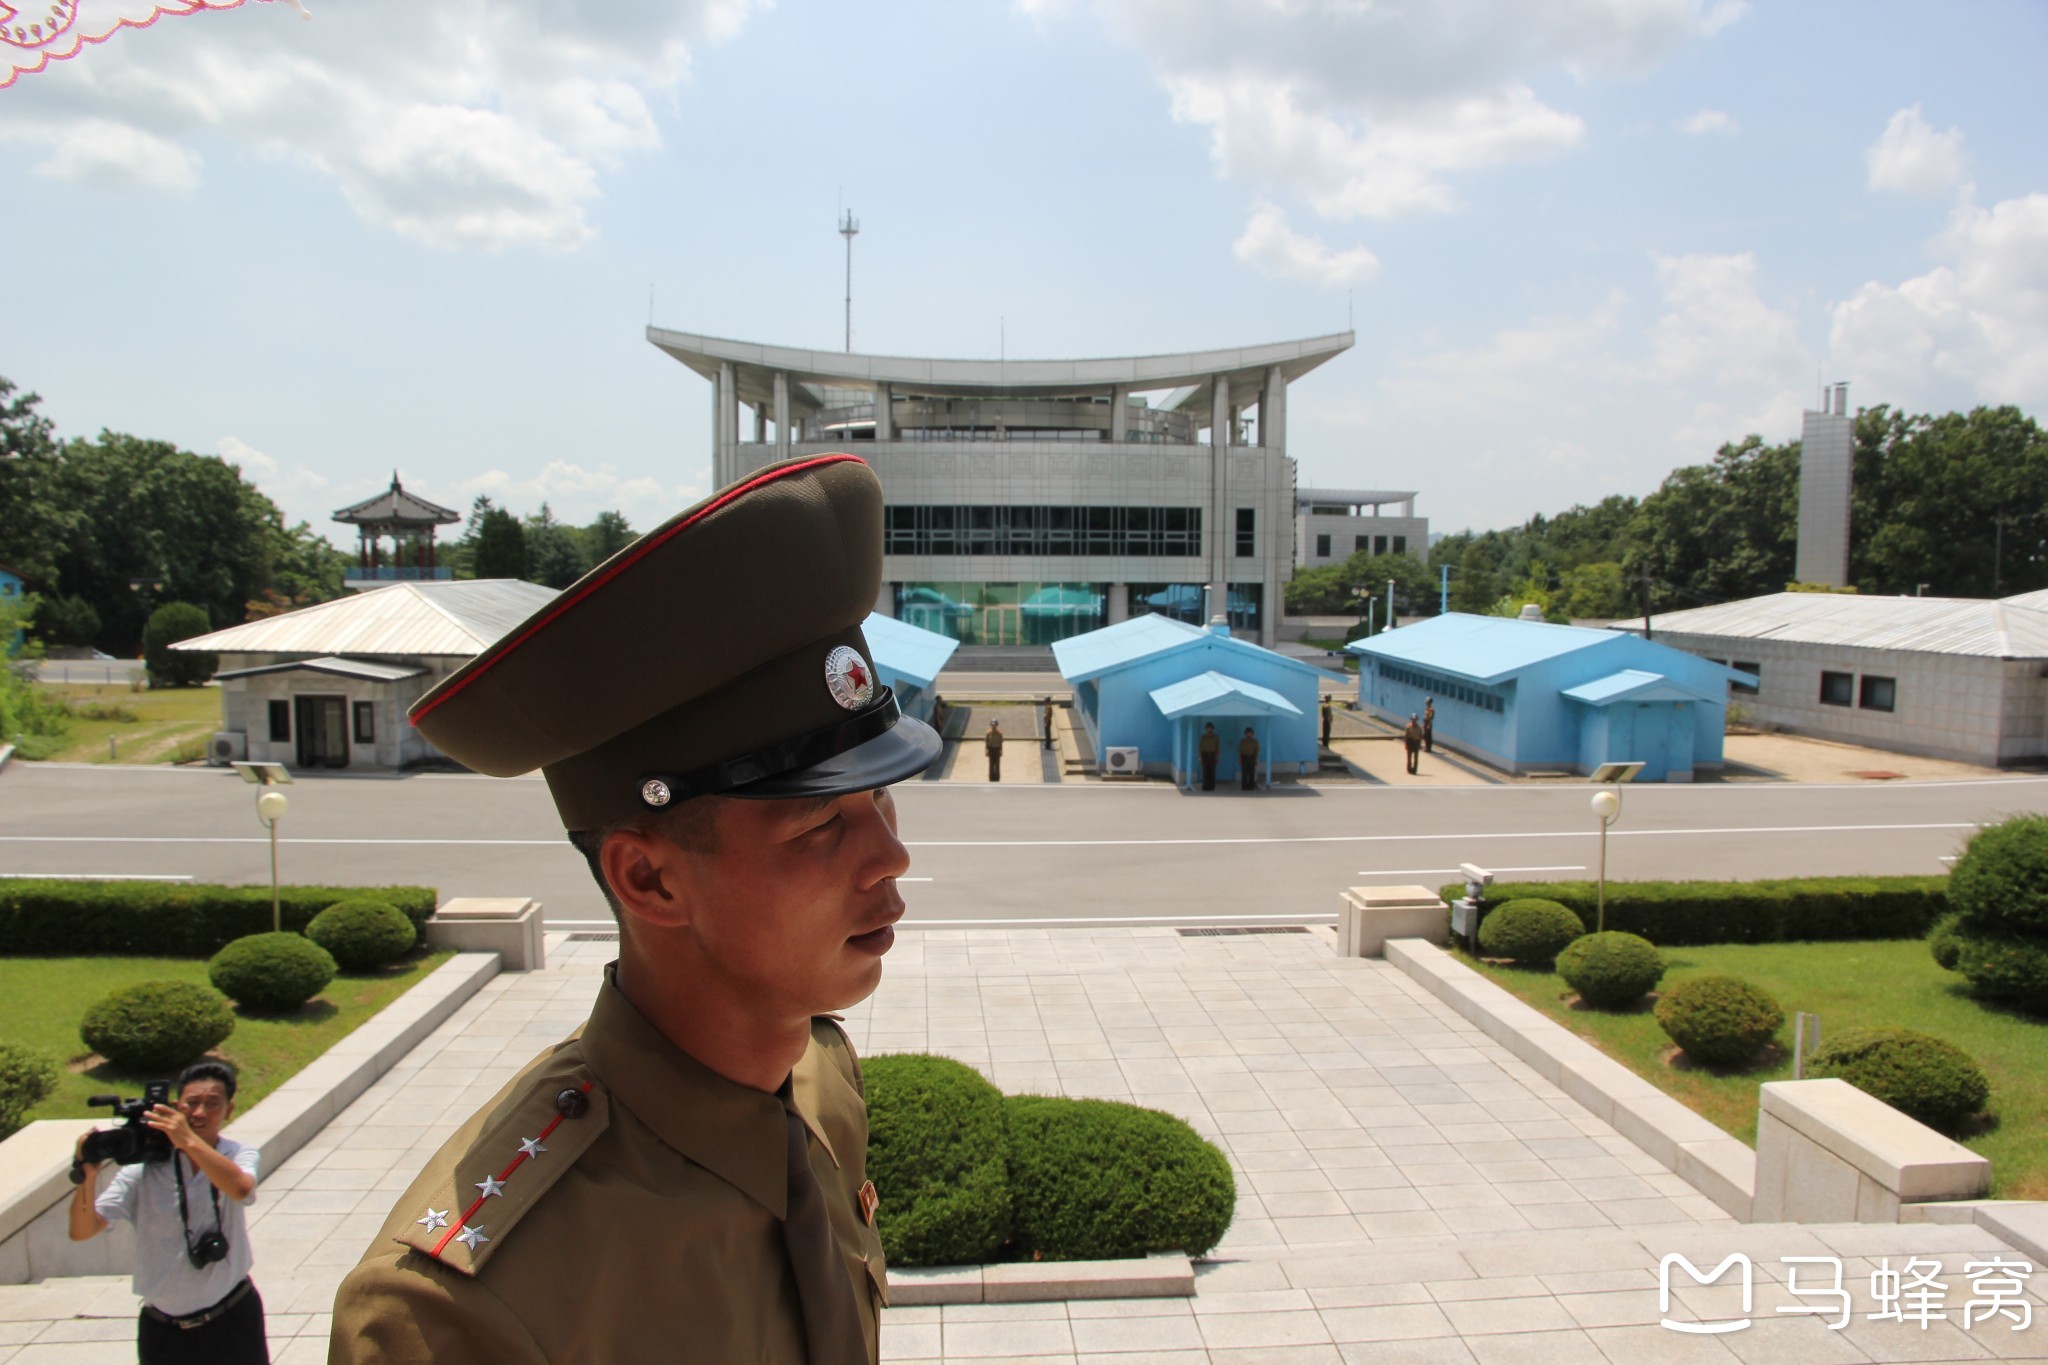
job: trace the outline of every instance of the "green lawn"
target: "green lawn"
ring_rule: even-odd
[[[64,697],[78,714],[61,744],[42,756],[54,761],[134,764],[171,762],[194,754],[203,757],[205,741],[220,727],[221,693],[218,687],[203,687],[132,691],[125,685],[81,684],[52,684],[42,690]],[[115,740],[115,758],[108,759],[108,738]],[[89,718],[95,712],[107,718]]]
[[[77,1026],[88,1005],[117,988],[148,980],[176,980],[207,984],[206,962],[181,958],[0,958],[0,998],[8,1002],[0,1038],[39,1048],[68,1064],[56,1090],[26,1116],[30,1120],[84,1117],[108,1112],[88,1108],[85,1098],[97,1092],[137,1096],[144,1077],[119,1072],[103,1063],[86,1070],[76,1069],[86,1053]],[[247,1018],[238,1014],[235,1030],[218,1048],[239,1070],[237,1109],[246,1110],[445,961],[450,952],[418,954],[379,973],[341,976],[296,1016]]]
[[[1697,975],[1720,973],[1739,977],[1771,993],[1787,1013],[1783,1054],[1744,1074],[1723,1074],[1670,1066],[1666,1056],[1674,1049],[1647,1006],[1629,1014],[1605,1014],[1566,1006],[1569,990],[1557,976],[1463,960],[1734,1135],[1754,1145],[1759,1084],[1792,1078],[1790,1016],[1799,1009],[1821,1016],[1824,1038],[1851,1027],[1888,1025],[1916,1029],[1955,1044],[1976,1059],[1991,1081],[1993,1126],[1961,1140],[1993,1163],[1993,1194],[1999,1198],[2048,1199],[2048,1020],[1987,1007],[1965,993],[1960,977],[1938,968],[1921,940],[1709,946],[1666,949],[1665,989]]]

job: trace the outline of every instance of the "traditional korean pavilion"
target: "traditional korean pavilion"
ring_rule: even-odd
[[[462,521],[461,514],[404,491],[396,470],[389,489],[369,499],[333,513],[334,521],[356,526],[359,533],[359,564],[348,569],[344,584],[353,587],[409,580],[435,580],[452,578],[451,571],[436,565],[435,527]],[[387,537],[392,543],[387,555],[382,544]]]

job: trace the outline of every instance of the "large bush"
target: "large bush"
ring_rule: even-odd
[[[419,935],[411,920],[390,903],[370,898],[360,898],[336,903],[320,913],[306,927],[305,936],[328,952],[342,971],[359,972],[372,970],[403,957],[414,945]]]
[[[1020,1256],[1046,1260],[1124,1259],[1172,1249],[1202,1255],[1220,1240],[1234,1215],[1235,1183],[1226,1157],[1181,1120],[1156,1111],[1106,1101],[1027,1096],[1007,1098],[1014,1236]]]
[[[1509,901],[1487,914],[1479,926],[1478,938],[1481,951],[1491,956],[1509,958],[1519,963],[1548,964],[1568,944],[1586,933],[1584,922],[1568,908],[1552,900],[1527,898]]]
[[[1950,877],[1949,899],[1953,909],[1968,919],[1975,930],[2048,937],[2048,817],[2033,815],[2013,818],[1977,831],[1955,864]]]
[[[1919,938],[1948,910],[1947,877],[1809,878],[1743,882],[1607,882],[1606,925],[1611,929],[1635,933],[1667,947],[1700,944]],[[1544,898],[1564,904],[1589,924],[1596,922],[1598,888],[1593,881],[1576,882],[1498,883],[1488,888],[1481,905],[1487,911],[1516,898]],[[1463,883],[1445,887],[1446,900],[1463,897]]]
[[[269,885],[235,886],[189,883],[0,880],[0,956],[141,956],[207,958],[234,939],[268,930],[273,926]],[[394,904],[418,927],[434,912],[437,896],[433,888],[399,886],[367,888],[286,885],[279,890],[282,925],[287,930],[303,929],[319,912],[346,898],[368,897]]]
[[[60,1073],[56,1061],[42,1052],[19,1044],[0,1042],[0,1141],[10,1136],[22,1126],[26,1113],[49,1094],[58,1082]]]
[[[1603,1009],[1623,1009],[1634,1005],[1660,981],[1666,967],[1660,953],[1649,941],[1635,934],[1618,931],[1592,933],[1575,940],[1557,955],[1556,967],[1559,974],[1587,1005]]]
[[[1784,1011],[1770,995],[1742,980],[1722,974],[1691,979],[1660,995],[1654,1017],[1669,1037],[1693,1060],[1711,1066],[1731,1066],[1749,1062],[1784,1022]]]
[[[1824,1042],[1810,1057],[1806,1073],[1811,1077],[1838,1077],[1933,1128],[1952,1133],[1985,1107],[1991,1090],[1985,1075],[1969,1055],[1943,1040],[1901,1028],[1849,1029]]]
[[[1968,918],[1956,932],[1957,969],[1970,983],[1972,991],[1983,998],[2009,1003],[2031,1011],[2048,1012],[2048,939],[1970,933]]]
[[[863,1066],[869,1126],[867,1171],[880,1197],[875,1224],[889,1262],[903,1266],[973,1264],[993,1259],[1010,1235],[1011,1207],[1002,1094],[973,1068],[948,1058],[919,1054],[871,1056]]]
[[[87,1009],[79,1032],[85,1045],[125,1072],[166,1076],[189,1064],[229,1037],[236,1023],[226,999],[214,991],[191,982],[157,981],[140,983],[113,992]]]
[[[209,633],[211,626],[204,608],[186,602],[172,602],[161,605],[152,612],[145,626],[143,640],[146,668],[152,687],[196,687],[211,677],[218,667],[218,655],[211,653],[183,652],[170,649],[171,644]]]
[[[285,1013],[297,1010],[323,990],[336,976],[336,961],[321,947],[300,934],[284,932],[251,935],[231,942],[209,961],[208,974],[213,985],[248,1013]]]

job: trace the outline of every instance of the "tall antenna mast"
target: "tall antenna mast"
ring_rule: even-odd
[[[846,241],[845,347],[850,354],[851,346],[851,255],[854,236],[858,234],[860,226],[850,210],[843,211],[838,230]]]

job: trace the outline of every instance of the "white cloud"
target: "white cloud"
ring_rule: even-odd
[[[694,49],[737,32],[758,0],[559,0],[549,5],[421,5],[409,0],[358,0],[322,7],[309,25],[283,5],[261,5],[130,33],[19,81],[9,90],[10,137],[50,146],[45,173],[155,189],[187,189],[198,180],[200,159],[182,145],[203,134],[312,167],[331,178],[363,221],[427,244],[451,249],[572,248],[592,234],[587,214],[605,172],[661,143],[651,106],[687,78]]]
[[[1381,263],[1370,249],[1362,245],[1336,251],[1317,238],[1300,235],[1289,227],[1285,212],[1266,204],[1255,213],[1232,249],[1240,261],[1270,277],[1303,281],[1329,287],[1362,283],[1377,276]]]
[[[1460,204],[1451,176],[1485,167],[1540,159],[1581,145],[1587,133],[1582,119],[1541,100],[1530,82],[1544,76],[1645,73],[1678,46],[1711,34],[1742,13],[1743,5],[1705,0],[1581,0],[1567,5],[1530,5],[1517,0],[1386,6],[1355,0],[1218,0],[1192,7],[1172,0],[1096,0],[1090,8],[1117,34],[1150,55],[1177,120],[1205,127],[1220,175],[1305,200],[1321,216],[1338,219],[1446,212]],[[1079,0],[1021,0],[1020,9],[1042,24],[1080,9]]]
[[[1941,193],[1963,182],[1966,172],[1962,132],[1955,128],[1938,133],[1924,120],[1918,104],[1896,111],[1877,140],[1865,151],[1869,188],[1924,195]]]
[[[2048,194],[2036,193],[1983,208],[1964,202],[1932,246],[1944,265],[1893,286],[1871,281],[1833,309],[1831,372],[1849,377],[1877,400],[1917,408],[1967,407],[1979,403],[2015,403],[2037,409],[2048,404]]]
[[[1676,125],[1679,131],[1692,136],[1720,135],[1732,137],[1739,132],[1739,124],[1732,116],[1722,110],[1703,108],[1682,120]]]
[[[1650,332],[1648,373],[1666,381],[1706,381],[1722,387],[1755,384],[1787,389],[1803,381],[1812,358],[1799,338],[1797,320],[1766,302],[1756,288],[1757,263],[1753,254],[1664,256],[1652,252],[1664,309]]]
[[[134,185],[156,190],[189,191],[197,185],[201,158],[195,153],[138,128],[105,119],[86,119],[46,140],[52,150],[34,169],[39,175],[109,188]]]

